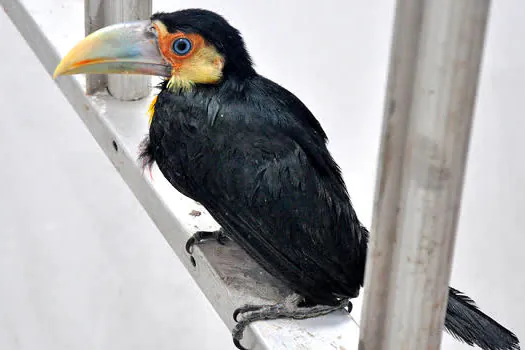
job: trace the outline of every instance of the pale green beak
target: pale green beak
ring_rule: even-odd
[[[53,76],[55,78],[61,75],[69,75],[85,73],[90,74],[139,74],[171,77],[172,66],[163,58],[160,52],[156,35],[151,21],[146,20],[112,25],[94,32],[81,41],[66,55],[57,67]]]

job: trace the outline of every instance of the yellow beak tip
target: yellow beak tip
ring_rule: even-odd
[[[60,69],[61,67],[59,66],[61,65],[57,66],[52,76],[53,79],[55,79],[62,74],[62,70]]]

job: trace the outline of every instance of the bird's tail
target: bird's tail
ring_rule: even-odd
[[[445,320],[445,327],[446,331],[456,338],[472,346],[476,345],[485,350],[520,350],[518,338],[513,333],[502,326],[479,310],[474,301],[456,289],[450,288],[446,315]]]

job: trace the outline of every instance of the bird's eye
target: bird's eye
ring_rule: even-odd
[[[173,44],[173,50],[176,54],[181,56],[185,55],[189,53],[192,47],[192,44],[190,40],[186,38],[180,38],[176,40],[175,40]]]

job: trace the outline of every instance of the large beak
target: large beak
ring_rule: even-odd
[[[92,33],[77,44],[63,59],[55,70],[53,77],[83,73],[98,74],[107,74],[111,73],[122,74],[140,74],[162,76],[167,77],[171,76],[171,65],[161,56],[155,32],[152,28],[152,22],[148,20],[113,25],[106,27]]]

